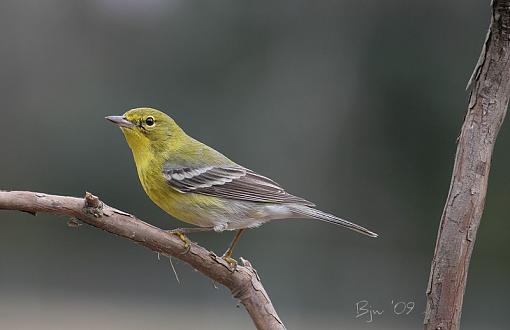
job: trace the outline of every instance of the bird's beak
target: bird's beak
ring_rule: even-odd
[[[104,118],[106,119],[120,127],[132,128],[134,125],[133,123],[128,120],[123,116],[108,116]]]

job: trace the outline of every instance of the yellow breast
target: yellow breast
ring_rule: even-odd
[[[214,197],[191,193],[182,193],[172,188],[168,183],[162,172],[163,162],[156,159],[148,153],[134,153],[134,156],[138,175],[143,188],[152,201],[167,213],[180,220],[188,223],[203,227],[215,226],[216,218],[209,216],[216,210],[220,209],[223,203],[218,199]]]

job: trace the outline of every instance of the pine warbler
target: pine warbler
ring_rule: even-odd
[[[315,219],[341,226],[372,237],[377,237],[377,234],[363,227],[317,209],[313,203],[288,193],[278,184],[272,180],[235,163],[219,152],[187,135],[167,114],[151,108],[137,108],[127,111],[123,116],[109,116],[105,118],[118,125],[122,131],[133,154],[139,178],[145,191],[152,201],[169,214],[180,220],[199,227],[175,229],[170,232],[179,236],[188,249],[190,242],[185,235],[192,232],[213,230],[219,232],[226,230],[237,230],[236,236],[223,256],[231,265],[237,264],[232,257],[233,249],[244,229],[257,227],[264,223],[274,219],[297,218]]]

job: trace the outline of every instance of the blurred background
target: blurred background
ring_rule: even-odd
[[[321,222],[301,220],[276,221],[247,233],[238,246],[235,257],[244,256],[255,265],[280,315],[290,329],[422,329],[425,293],[439,220],[448,189],[457,136],[466,111],[467,95],[464,88],[477,61],[489,22],[489,1],[406,1],[402,0],[288,1],[226,1],[160,0],[28,1],[5,0],[0,2],[0,99],[1,123],[0,189],[33,191],[79,196],[90,190],[108,203],[168,230],[183,225],[157,208],[144,193],[138,181],[131,153],[120,131],[102,118],[140,106],[153,106],[170,114],[190,135],[209,144],[241,164],[275,179],[292,193],[314,201],[322,209],[354,221],[381,234],[374,240]],[[184,264],[174,260],[181,282],[177,284],[168,260],[130,242],[86,226],[68,229],[65,218],[2,211],[0,250],[0,329],[253,329],[247,314],[225,290]],[[486,208],[472,260],[463,313],[463,329],[506,329],[510,273],[509,166],[510,129],[504,125],[495,151]],[[219,254],[225,250],[233,233],[200,233],[191,238]],[[356,303],[363,300],[384,314],[369,322],[367,316],[356,318]],[[396,315],[392,307],[398,302],[415,302],[410,315]]]

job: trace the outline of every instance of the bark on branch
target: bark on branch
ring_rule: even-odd
[[[244,306],[258,329],[286,329],[276,312],[255,270],[248,261],[241,259],[243,265],[239,265],[235,271],[220,257],[193,242],[189,251],[185,253],[183,242],[178,238],[127,213],[116,209],[105,204],[88,192],[84,198],[70,197],[23,191],[0,191],[0,209],[24,211],[34,214],[41,212],[77,218],[87,224],[128,239],[159,253],[177,258],[187,263],[214,281],[227,287],[232,293]]]
[[[506,115],[510,93],[510,0],[493,0],[492,5],[492,16],[488,34],[478,62],[468,85],[471,89],[467,114],[460,134],[450,188],[440,224],[427,291],[427,304],[424,323],[427,330],[459,329],[462,306],[470,259],[484,207],[493,148],[501,125]]]

